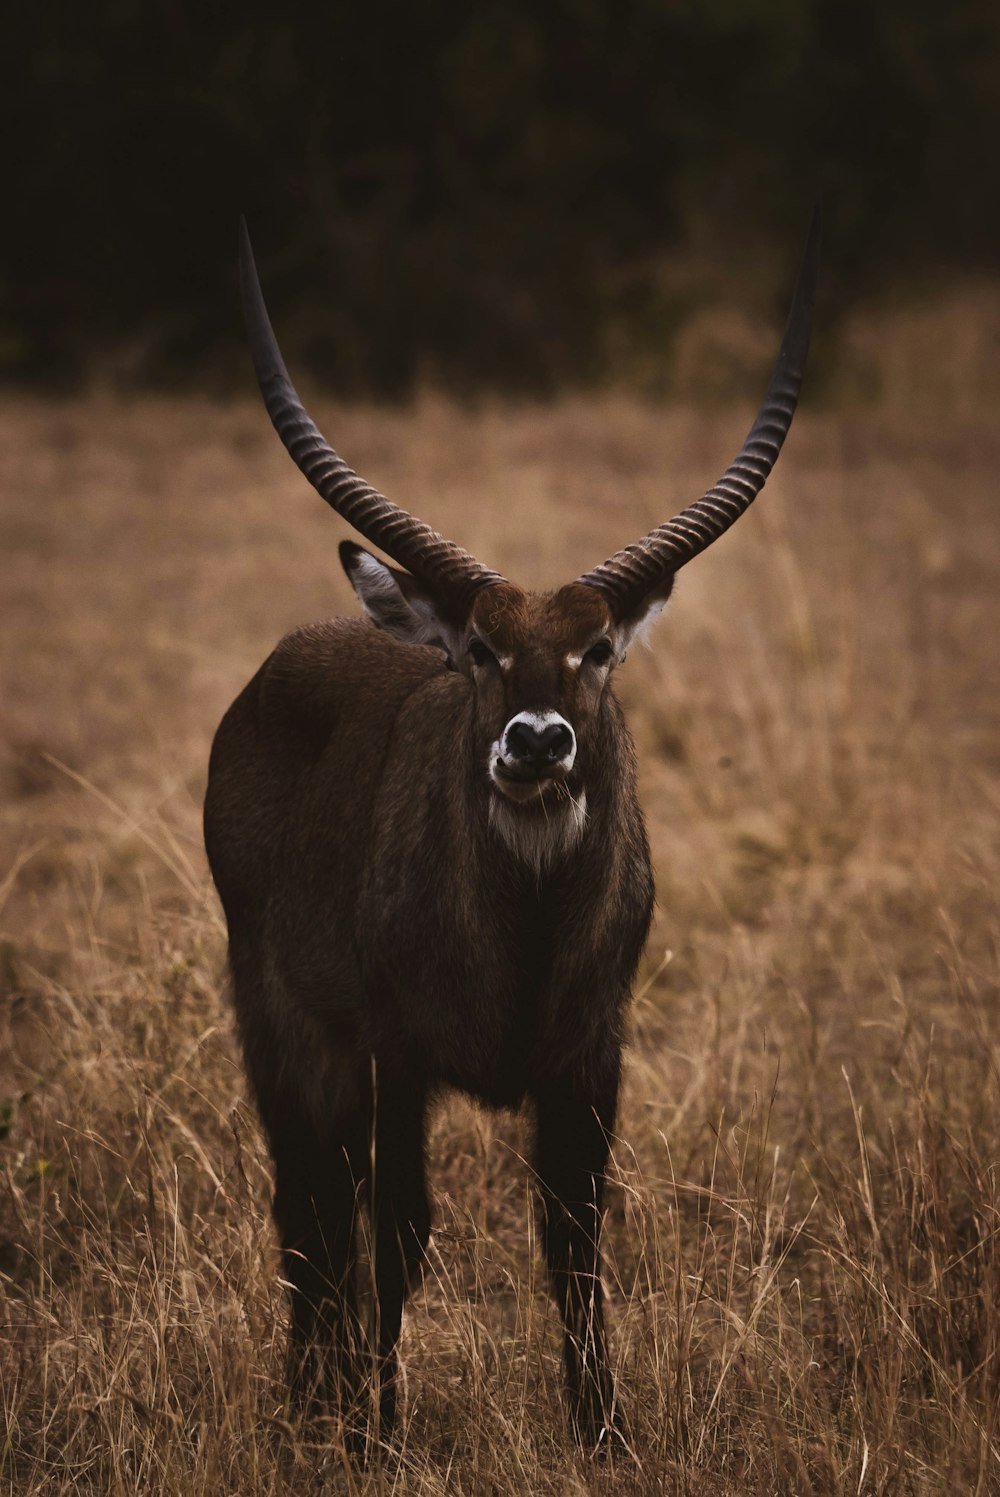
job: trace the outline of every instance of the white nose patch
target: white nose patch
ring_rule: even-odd
[[[540,735],[553,726],[560,726],[565,729],[569,736],[569,746],[561,758],[553,763],[553,767],[567,774],[573,766],[577,749],[576,737],[571,725],[555,710],[540,712],[526,711],[516,714],[507,724],[500,739],[498,747],[500,757],[505,761],[516,756],[511,753],[508,742],[509,735],[518,724],[522,724]]]

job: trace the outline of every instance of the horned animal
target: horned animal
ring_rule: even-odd
[[[226,713],[213,744],[205,812],[206,848],[227,921],[237,1027],[275,1169],[274,1211],[291,1301],[289,1384],[295,1397],[371,1437],[388,1438],[397,1412],[397,1346],[405,1297],[423,1267],[432,1222],[424,1162],[428,1110],[450,1088],[497,1108],[531,1105],[541,1244],[561,1321],[569,1426],[584,1447],[601,1447],[617,1435],[620,1417],[609,1361],[599,1251],[610,1136],[615,1125],[627,1003],[652,916],[654,888],[632,741],[612,685],[615,668],[668,601],[676,572],[733,525],[763,487],[793,419],[807,353],[818,258],[818,215],[810,230],[775,371],[743,448],[712,489],[640,540],[553,593],[529,593],[370,488],[319,434],[289,379],[268,318],[245,225],[241,229],[241,287],[250,346],[264,404],[287,451],[322,498],[398,567],[345,540],[339,554],[365,614],[301,627],[283,639]],[[371,1263],[372,1309],[361,1313],[360,1262]],[[371,1259],[358,1244],[366,1220]]]

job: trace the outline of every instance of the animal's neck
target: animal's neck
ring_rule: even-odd
[[[574,795],[567,789],[544,804],[524,806],[513,804],[496,791],[490,792],[488,814],[490,830],[501,841],[516,860],[539,879],[564,863],[578,847],[586,834],[588,809],[586,792],[582,788]]]

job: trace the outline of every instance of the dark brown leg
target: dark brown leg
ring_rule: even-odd
[[[373,1174],[371,1195],[375,1278],[377,1367],[379,1382],[380,1433],[383,1440],[391,1435],[396,1417],[397,1345],[407,1290],[421,1276],[430,1229],[430,1210],[427,1192],[424,1141],[426,1106],[424,1092],[383,1069],[377,1072],[372,1160]]]
[[[562,1316],[564,1328],[564,1358],[571,1425],[577,1439],[588,1448],[607,1444],[615,1429],[614,1391],[609,1367],[599,1255],[606,1164],[617,1102],[618,1070],[600,1086],[580,1091],[568,1085],[554,1085],[538,1096],[537,1168],[541,1190],[541,1227],[553,1294]]]
[[[288,1111],[275,1116],[274,1109],[267,1120],[276,1172],[274,1214],[281,1241],[284,1277],[291,1286],[290,1380],[294,1401],[313,1412],[350,1411],[357,1398],[360,1380],[359,1358],[363,1340],[358,1318],[356,1271],[358,1199],[367,1171],[367,1126],[363,1113],[345,1118],[329,1137],[321,1137],[301,1115]]]

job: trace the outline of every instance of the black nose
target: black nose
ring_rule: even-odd
[[[549,723],[540,731],[528,722],[519,719],[508,730],[506,736],[506,746],[509,756],[522,764],[540,767],[552,764],[566,756],[572,747],[573,739],[568,725],[564,723]]]

